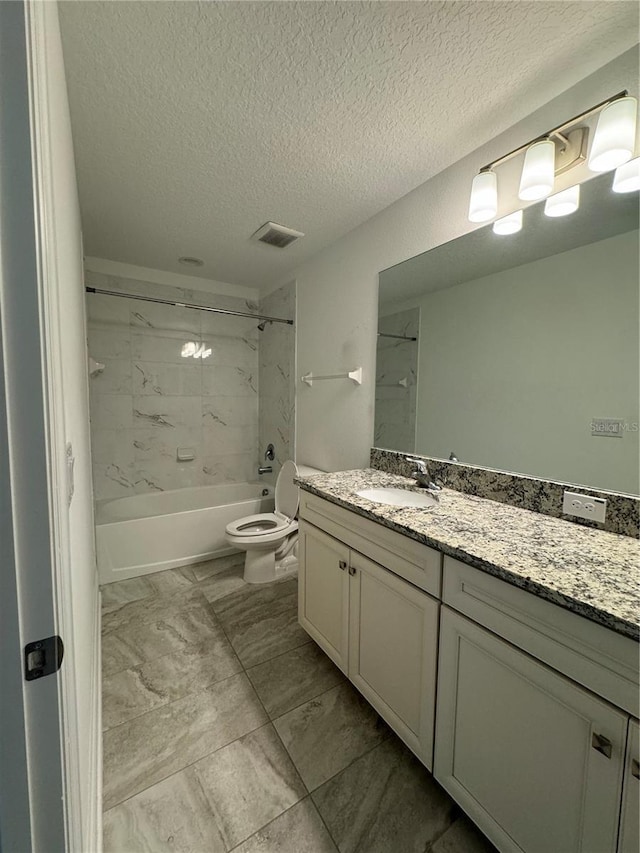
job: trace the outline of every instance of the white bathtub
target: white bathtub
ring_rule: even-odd
[[[228,485],[196,487],[160,492],[98,502],[96,506],[96,543],[100,583],[107,583],[202,561],[235,552],[225,540],[226,524],[248,515],[261,512],[272,512],[274,507],[273,488],[260,483],[243,483]]]

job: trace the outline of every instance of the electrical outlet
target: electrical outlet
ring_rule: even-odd
[[[564,514],[600,522],[605,522],[607,500],[583,494],[564,491],[563,502],[563,512]]]

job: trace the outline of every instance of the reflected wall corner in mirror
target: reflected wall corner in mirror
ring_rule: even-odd
[[[524,210],[522,231],[506,236],[496,234],[489,224],[380,273],[374,440],[375,446],[447,460],[453,448],[462,463],[630,495],[640,495],[640,375],[638,193],[614,194],[609,172],[581,184],[581,207],[570,216],[554,219],[544,214],[545,200]]]

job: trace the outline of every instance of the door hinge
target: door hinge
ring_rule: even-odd
[[[24,650],[25,672],[25,680],[31,681],[56,672],[60,669],[64,653],[64,647],[62,639],[58,636],[54,636],[27,644]]]

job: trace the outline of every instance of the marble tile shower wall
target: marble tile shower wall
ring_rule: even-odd
[[[396,338],[378,337],[377,344],[374,440],[377,446],[408,452],[415,451],[417,363],[418,359],[418,341],[404,340]],[[419,332],[419,308],[414,308],[385,316],[379,318],[379,332],[417,338]]]
[[[90,379],[92,444],[95,499],[100,500],[175,488],[256,480],[258,457],[258,321],[88,293],[89,354],[106,367],[102,373]],[[234,310],[257,311],[258,305],[240,298],[220,296],[87,272],[86,283],[91,286],[195,302]],[[181,356],[183,344],[190,341],[211,347],[211,355],[205,359]],[[177,448],[193,448],[194,461],[177,462]]]
[[[295,414],[295,330],[293,326],[273,323],[266,326],[259,339],[259,447],[261,464],[272,464],[273,473],[264,477],[265,481],[274,483],[284,461],[294,458]],[[295,320],[296,301],[295,282],[280,288],[262,299],[260,303],[260,311],[266,315]],[[275,460],[271,463],[264,462],[264,453],[269,442],[274,444]]]

